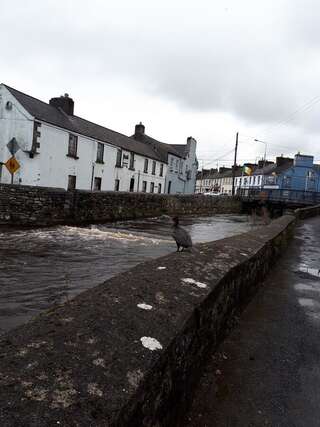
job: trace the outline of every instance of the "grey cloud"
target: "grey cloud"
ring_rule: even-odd
[[[133,2],[124,0],[113,3],[96,0],[90,1],[65,1],[63,9],[51,0],[44,2],[33,0],[22,6],[3,6],[1,31],[10,42],[2,46],[2,57],[7,67],[18,66],[28,73],[43,77],[43,69],[53,80],[50,84],[57,84],[56,79],[66,76],[81,84],[89,80],[98,90],[105,80],[116,76],[131,80],[131,84],[150,94],[175,102],[183,109],[194,111],[209,111],[228,112],[249,124],[272,124],[287,116],[300,105],[320,92],[318,49],[320,32],[316,18],[320,7],[313,1],[237,1],[219,2],[205,1],[163,2],[157,6],[152,2],[142,1]],[[307,120],[297,120],[297,124],[313,131],[320,127],[315,117]]]

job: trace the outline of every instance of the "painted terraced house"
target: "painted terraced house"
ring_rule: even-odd
[[[144,125],[137,125],[135,135],[130,137],[96,124],[74,115],[74,101],[67,95],[51,99],[49,104],[0,83],[0,183],[9,183],[20,184],[73,189],[162,193],[168,192],[173,193],[194,193],[197,165],[195,152],[196,142],[193,138],[188,138],[187,144],[173,146],[153,140],[142,140],[137,135]],[[179,186],[170,178],[171,172],[167,165],[173,155],[184,166],[183,173],[175,173],[187,183]],[[21,168],[12,177],[4,165],[10,157],[10,144],[18,150],[15,156]],[[188,170],[193,167],[191,174]]]

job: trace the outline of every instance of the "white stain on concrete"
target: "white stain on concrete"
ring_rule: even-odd
[[[158,270],[164,270],[168,267],[162,266],[157,267]]]
[[[161,343],[156,339],[151,337],[144,337],[146,336],[142,337],[141,336],[140,340],[143,346],[148,349],[152,351],[160,350],[164,348],[162,347]]]
[[[42,342],[37,342],[31,343],[26,346],[29,348],[35,348],[37,349],[41,347],[41,346],[46,344],[48,342],[44,341],[40,341]]]
[[[185,278],[181,279],[183,283],[195,285],[199,288],[206,288],[208,287],[207,284],[194,280],[196,279],[190,278]]]
[[[96,383],[89,383],[87,389],[89,394],[94,396],[101,397],[103,396],[103,392],[98,386]]]
[[[152,310],[153,306],[148,304],[142,303],[138,304],[137,303],[137,307],[144,310]]]

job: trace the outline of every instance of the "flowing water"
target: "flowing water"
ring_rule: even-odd
[[[63,302],[84,290],[92,287],[119,273],[124,271],[145,260],[158,257],[177,250],[171,236],[171,221],[167,216],[148,220],[128,221],[114,224],[79,227],[61,226],[57,227],[27,230],[0,230],[0,334],[20,324],[53,305]],[[217,215],[209,217],[188,217],[183,219],[181,223],[190,233],[194,243],[215,240],[241,233],[251,229],[246,217],[233,215]]]

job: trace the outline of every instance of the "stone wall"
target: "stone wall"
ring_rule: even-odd
[[[286,246],[294,230],[296,220],[294,216],[283,216],[270,224],[247,233],[214,242],[196,245],[193,252],[172,253],[166,256],[137,266],[131,270],[115,277],[96,287],[81,294],[71,301],[42,314],[29,323],[10,332],[0,339],[1,372],[0,381],[0,425],[4,427],[15,426],[91,426],[143,427],[178,426],[192,396],[192,392],[209,349],[219,345],[233,312],[241,307],[255,291]]]
[[[40,187],[8,185],[0,184],[0,225],[11,226],[37,226],[61,224],[77,224],[94,223],[154,216],[163,214],[174,215],[192,214],[237,213],[241,212],[241,201],[231,198],[224,198],[189,195],[183,196],[117,192],[101,192],[79,191],[69,192],[62,189],[56,189]]]
[[[305,219],[311,217],[316,216],[320,214],[320,205],[317,205],[309,207],[296,209],[295,212],[294,212],[297,219]]]

